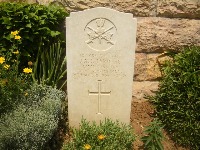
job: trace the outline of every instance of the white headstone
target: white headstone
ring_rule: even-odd
[[[134,65],[136,38],[136,27],[137,23],[131,14],[119,12],[111,9],[99,7],[100,8],[95,8],[78,12],[71,13],[69,18],[66,18],[67,64],[67,71],[68,69],[67,77],[68,85],[67,83],[68,95],[68,105],[69,125],[72,127],[78,127],[81,120],[83,118],[89,121],[94,121],[98,122],[107,118],[114,120],[118,120],[125,123],[129,123],[130,117],[132,94],[132,89]]]

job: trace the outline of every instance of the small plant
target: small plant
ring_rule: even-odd
[[[66,65],[66,57],[63,57],[64,54],[65,56],[65,50],[62,46],[61,42],[57,42],[59,43],[55,43],[50,46],[49,49],[42,49],[40,46],[36,60],[35,64],[34,62],[33,75],[33,80],[39,84],[48,85],[55,87],[59,89],[63,89],[62,88],[66,83],[66,72],[67,74]],[[62,80],[63,82],[60,86],[60,82]]]
[[[142,140],[144,144],[144,148],[148,150],[164,150],[162,143],[161,143],[164,138],[162,131],[162,126],[161,122],[156,119],[152,122],[151,122],[149,126],[145,127],[144,134],[145,132],[145,136],[140,139]]]
[[[82,150],[80,149],[89,150],[128,150],[132,149],[132,144],[135,139],[135,135],[134,135],[132,127],[128,125],[122,124],[121,125],[118,121],[114,122],[108,119],[105,119],[105,122],[101,122],[99,126],[95,123],[90,124],[90,123],[85,120],[81,121],[80,129],[74,129],[72,132],[72,141],[71,141],[63,146],[63,150]]]
[[[27,89],[27,94],[22,97],[22,104],[18,105],[16,109],[10,113],[8,113],[1,117],[0,126],[0,149],[5,150],[35,150],[44,149],[44,146],[47,142],[52,136],[56,129],[58,124],[59,115],[61,111],[61,100],[64,96],[62,92],[58,90],[51,87],[34,84],[29,91]]]

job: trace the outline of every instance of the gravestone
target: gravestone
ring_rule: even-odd
[[[66,29],[67,67],[68,73],[67,72],[68,105],[69,125],[72,127],[78,127],[81,120],[83,118],[89,121],[95,121],[98,123],[106,118],[109,118],[113,120],[118,120],[128,124],[130,121],[130,117],[132,94],[132,89],[134,65],[134,59],[136,40],[136,19],[133,18],[132,14],[123,13],[107,8],[98,7],[80,12],[72,12],[69,18],[66,18]]]

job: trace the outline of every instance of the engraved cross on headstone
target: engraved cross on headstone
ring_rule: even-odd
[[[101,109],[101,96],[104,95],[108,95],[108,97],[111,93],[111,91],[109,92],[104,92],[100,91],[103,90],[101,88],[102,80],[98,80],[98,91],[96,92],[91,92],[88,90],[89,95],[94,95],[98,96],[98,110],[97,114],[102,114]]]

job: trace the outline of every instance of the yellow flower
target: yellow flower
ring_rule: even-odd
[[[12,32],[14,31],[11,31],[11,34],[15,36],[20,32],[16,30],[17,31]]]
[[[91,146],[89,144],[85,144],[84,147],[84,149],[89,150],[91,149]]]
[[[32,69],[30,68],[24,68],[23,71],[25,73],[32,73]]]
[[[27,92],[23,95],[28,96],[28,93]]]
[[[101,134],[102,135],[98,135],[98,139],[101,140],[105,139],[106,136]]]
[[[33,64],[30,60],[28,63],[29,66],[32,66]]]
[[[18,53],[19,55],[19,51],[18,50],[14,52],[13,53],[17,55]]]
[[[3,66],[5,69],[9,69],[10,65],[6,64]]]
[[[20,40],[21,38],[21,36],[17,35],[15,37],[16,40]]]
[[[0,57],[0,64],[3,64],[5,62],[5,58],[4,57]]]

